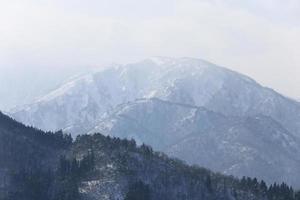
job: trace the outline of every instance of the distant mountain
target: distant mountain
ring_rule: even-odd
[[[106,137],[100,134],[79,136],[74,142],[70,142],[69,137],[58,133],[46,133],[23,125],[0,113],[0,173],[0,200],[93,200],[100,199],[115,200],[132,199],[155,200],[180,200],[184,199],[193,200],[203,199],[208,200],[214,199],[233,200],[272,200],[276,199],[299,200],[294,196],[300,196],[285,184],[268,186],[263,181],[259,182],[257,179],[245,178],[239,180],[228,176],[224,176],[196,166],[190,167],[178,160],[169,158],[163,154],[155,152],[149,147],[144,145],[137,147],[134,141],[122,140],[115,138]]]
[[[54,130],[63,129],[75,135],[86,132],[90,128],[94,126],[96,121],[106,112],[113,109],[117,105],[131,101],[140,98],[147,98],[154,97],[173,102],[187,104],[195,106],[204,106],[210,110],[230,116],[234,115],[239,116],[254,116],[259,114],[271,117],[297,137],[300,137],[300,104],[297,102],[283,96],[270,89],[263,87],[248,77],[202,60],[190,58],[168,58],[158,57],[149,59],[136,63],[125,65],[120,65],[107,68],[99,72],[79,77],[68,82],[32,104],[11,110],[11,115],[16,119],[26,124],[35,126],[44,130]]]
[[[297,155],[300,155],[300,141],[292,134],[273,119],[262,115],[258,115],[250,117],[229,117],[206,109],[206,108],[168,102],[157,99],[142,99],[134,102],[120,105],[97,125],[90,133],[98,132],[108,135],[124,138],[132,138],[141,143],[145,143],[154,147],[154,149],[165,152],[170,155],[185,160],[191,164],[196,164],[227,174],[232,174],[240,177],[244,175],[252,177],[258,177],[271,182],[276,182],[285,181],[296,186],[300,187],[300,160]]]

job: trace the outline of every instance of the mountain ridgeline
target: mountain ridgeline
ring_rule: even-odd
[[[74,142],[70,137],[59,132],[54,133],[44,132],[33,128],[27,127],[0,113],[0,200],[94,200],[98,199],[123,200],[161,200],[180,200],[184,199],[191,200],[197,199],[252,200],[299,200],[299,194],[285,184],[272,184],[269,188],[264,181],[259,181],[255,178],[246,178],[238,179],[231,176],[225,176],[197,166],[188,166],[178,159],[168,158],[165,154],[153,151],[151,147],[144,145],[137,146],[135,141],[104,136],[100,134],[84,135],[78,136]]]
[[[156,150],[181,159],[191,164],[197,164],[225,174],[241,177],[244,175],[264,179],[269,183],[283,181],[300,189],[300,160],[297,156],[300,152],[300,103],[284,96],[271,89],[262,86],[250,78],[227,69],[199,59],[187,58],[167,58],[157,57],[126,65],[116,65],[97,72],[75,78],[29,105],[16,108],[10,111],[10,115],[22,123],[50,131],[62,130],[73,135],[100,132],[106,135],[136,140],[138,144],[147,143]]]

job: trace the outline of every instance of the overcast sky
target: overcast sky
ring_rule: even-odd
[[[0,0],[0,85],[2,82],[2,94],[0,89],[0,94],[3,95],[3,85],[7,85],[5,92],[10,91],[11,96],[14,92],[14,76],[23,81],[31,82],[31,73],[36,79],[38,71],[41,78],[44,71],[48,72],[46,81],[60,73],[65,74],[62,78],[74,72],[96,66],[102,66],[113,62],[124,63],[137,61],[151,56],[190,57],[201,58],[243,73],[252,77],[261,83],[294,98],[300,98],[300,0],[294,0],[131,0]]]

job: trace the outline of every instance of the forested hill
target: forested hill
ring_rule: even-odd
[[[24,200],[26,197],[23,190],[26,190],[25,183],[20,180],[15,180],[15,178],[21,178],[19,172],[34,173],[38,171],[44,172],[53,170],[58,164],[60,156],[65,153],[68,148],[72,145],[72,138],[67,135],[63,135],[61,131],[55,133],[42,131],[34,128],[25,126],[0,112],[0,200],[5,199],[8,194],[10,195],[20,193],[20,196],[24,195]],[[12,196],[11,199],[16,198],[16,196]]]
[[[261,200],[265,199],[274,200],[280,199],[289,200],[295,199],[295,194],[293,189],[284,184],[274,184],[268,188],[264,181],[259,181],[255,178],[243,178],[240,180],[233,177],[225,176],[197,166],[188,166],[181,161],[176,159],[169,158],[164,154],[152,151],[151,147],[144,145],[137,147],[134,140],[121,140],[117,138],[106,137],[100,134],[86,135],[78,137],[74,143],[71,151],[73,156],[80,158],[88,156],[92,153],[94,160],[94,165],[88,176],[84,177],[80,184],[80,190],[86,199],[125,199],[145,199],[166,200],[181,199],[192,200],[196,199],[235,200],[247,200],[254,199]],[[145,198],[131,197],[137,195],[146,195]]]
[[[69,135],[65,135],[60,131],[55,133],[49,132],[44,132],[40,130],[30,127],[25,126],[22,124],[1,113],[0,114],[0,170],[5,171],[9,170],[12,171],[17,171],[22,168],[22,169],[33,168],[50,168],[56,165],[60,155],[69,147],[72,145],[72,139]]]
[[[275,184],[268,188],[263,181],[249,178],[237,179],[212,172],[206,169],[195,166],[189,166],[178,160],[169,158],[164,154],[152,151],[150,147],[145,145],[137,146],[134,140],[123,140],[116,138],[106,137],[100,134],[78,136],[74,143],[69,136],[65,136],[60,132],[55,133],[45,132],[25,126],[0,113],[0,200],[96,200],[100,199],[123,200],[153,200],[192,200],[196,199],[213,200],[288,200],[299,199],[293,189],[284,184]]]
[[[45,145],[50,147],[63,148],[67,147],[67,146],[71,145],[72,141],[72,139],[70,135],[63,134],[62,131],[58,131],[54,133],[52,132],[45,132],[41,130],[32,127],[26,126],[21,123],[18,122],[6,115],[1,112],[0,113],[0,124],[1,136],[3,137],[4,135],[12,137],[14,137],[13,139],[19,138],[22,137],[25,139],[32,140],[39,143],[39,145]]]

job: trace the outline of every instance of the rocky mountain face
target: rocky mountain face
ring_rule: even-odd
[[[73,79],[34,103],[11,111],[11,116],[24,123],[46,130],[56,131],[61,129],[75,136],[79,134],[98,132],[124,138],[135,138],[138,142],[152,145],[154,149],[162,151],[172,156],[178,157],[190,163],[196,163],[227,174],[256,176],[270,181],[286,181],[296,186],[300,186],[298,169],[299,162],[296,155],[299,151],[300,123],[300,103],[283,96],[268,88],[263,87],[250,78],[240,74],[199,59],[187,58],[152,58],[136,63],[109,67],[101,71]]]
[[[240,180],[235,178],[214,173],[206,169],[195,166],[191,167],[176,159],[170,159],[165,154],[154,152],[148,145],[137,146],[134,140],[123,140],[116,138],[106,137],[100,134],[78,136],[76,141],[72,142],[69,137],[60,133],[46,133],[23,125],[2,114],[0,114],[0,135],[1,139],[0,160],[1,181],[0,200],[58,200],[88,200],[105,199],[114,200],[121,199],[168,200],[195,199],[252,200],[277,200],[281,199],[296,200],[298,194],[286,185],[275,185],[268,188],[264,182],[256,179],[244,178]]]

